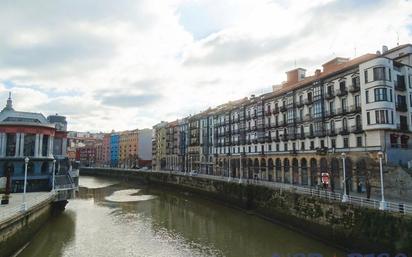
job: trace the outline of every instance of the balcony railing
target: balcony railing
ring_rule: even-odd
[[[394,81],[394,84],[395,90],[401,91],[405,91],[406,90],[405,81],[404,79],[401,79],[398,81]],[[401,77],[403,78],[403,76]]]
[[[360,85],[358,84],[352,84],[349,89],[350,92],[352,93],[360,91]]]
[[[297,108],[299,108],[303,106],[304,104],[304,102],[302,101],[298,101],[296,104]]]
[[[404,132],[409,132],[409,128],[408,128],[407,124],[402,123],[398,123],[397,125],[397,129]]]
[[[265,112],[266,117],[267,116],[270,116],[272,113],[273,112],[269,109],[268,108]]]
[[[313,103],[313,99],[309,99],[309,98],[305,100],[305,105],[309,105]]]
[[[339,134],[342,135],[348,135],[349,134],[349,130],[346,128],[342,128],[339,130]]]
[[[364,132],[363,131],[363,129],[361,125],[355,125],[351,127],[351,132],[356,134]]]
[[[344,96],[348,94],[348,92],[346,88],[340,88],[338,91],[337,95],[340,96]]]
[[[285,112],[287,109],[286,105],[282,105],[280,108],[280,110],[281,112]]]
[[[329,100],[330,99],[334,98],[335,96],[334,90],[327,90],[325,97],[325,98]]]
[[[279,108],[277,107],[275,107],[272,111],[273,114],[275,114],[279,113]]]
[[[350,112],[361,112],[361,106],[352,105],[351,107],[350,105]]]
[[[407,107],[406,103],[396,103],[396,110],[401,112],[405,112],[407,111]]]
[[[285,134],[280,136],[282,141],[288,141],[288,136],[289,135]]]
[[[327,133],[328,136],[336,136],[337,135],[336,130],[337,129],[332,129],[334,130],[328,130]]]

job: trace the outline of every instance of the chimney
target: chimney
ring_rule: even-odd
[[[287,79],[286,83],[288,84],[292,84],[300,81],[304,79],[305,78],[305,74],[306,70],[302,68],[299,68],[291,70],[285,73],[287,74]]]
[[[320,75],[321,71],[320,69],[316,69],[315,72],[315,76],[318,77]]]
[[[337,57],[327,62],[322,65],[323,69],[323,72],[327,72],[331,70],[332,70],[339,65],[349,61],[349,58],[339,57]]]
[[[382,48],[382,54],[384,54],[388,51],[388,47],[385,45],[383,45]]]

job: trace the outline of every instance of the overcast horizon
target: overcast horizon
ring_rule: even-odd
[[[374,53],[384,45],[392,48],[399,44],[412,43],[412,1],[405,0],[355,1],[320,0],[304,1],[231,0],[227,1],[185,0],[155,1],[142,0],[98,1],[87,0],[59,1],[44,0],[40,1],[1,1],[0,6],[0,29],[3,39],[0,44],[0,104],[5,105],[9,90],[13,95],[14,109],[21,111],[41,112],[46,115],[57,113],[68,117],[68,130],[102,132],[149,128],[162,120],[171,121],[213,107],[231,100],[271,91],[271,86],[285,80],[285,72],[296,67],[306,68],[309,76],[325,62],[337,56],[353,58],[368,53]]]

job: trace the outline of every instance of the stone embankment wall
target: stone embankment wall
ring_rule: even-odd
[[[312,235],[322,240],[344,248],[350,252],[358,251],[375,253],[382,252],[388,252],[395,253],[399,252],[412,253],[412,217],[400,214],[387,212],[350,205],[297,193],[250,184],[241,184],[182,175],[151,172],[139,172],[128,170],[89,169],[90,168],[80,170],[80,175],[91,175],[110,176],[130,181],[134,180],[149,184],[158,184],[179,187],[211,198],[220,200],[226,203],[240,207],[270,220],[284,224],[293,228]]]
[[[53,199],[49,199],[28,210],[27,212],[23,213],[19,213],[7,220],[0,222],[0,256],[10,256],[17,252],[21,248],[29,241],[47,220],[51,217],[53,208]]]

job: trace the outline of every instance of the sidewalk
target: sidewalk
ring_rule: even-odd
[[[9,200],[9,204],[5,205],[0,205],[0,224],[4,221],[12,217],[22,211],[23,197],[23,193],[11,193],[10,196]],[[52,197],[54,197],[54,193],[50,192],[33,192],[31,193],[27,193],[26,196],[27,210],[40,203],[44,201],[48,200]]]

